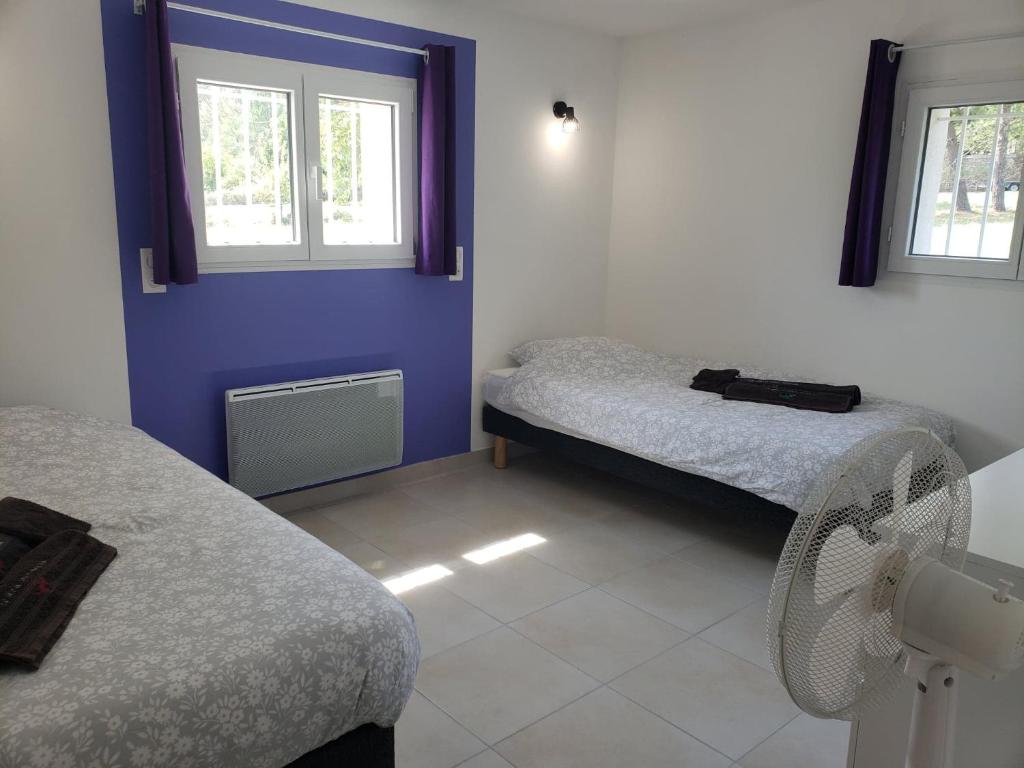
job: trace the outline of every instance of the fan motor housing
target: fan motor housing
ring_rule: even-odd
[[[976,580],[930,557],[918,557],[910,564],[897,590],[893,607],[893,617],[896,634],[906,644],[984,679],[995,680],[1020,666],[1024,653],[1024,602],[1004,595],[991,586]]]

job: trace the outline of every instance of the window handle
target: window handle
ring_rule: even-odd
[[[319,165],[315,166],[316,182],[316,194],[319,201],[325,202],[329,199],[325,185],[325,176],[323,167]]]

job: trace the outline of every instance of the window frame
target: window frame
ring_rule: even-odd
[[[415,215],[410,215],[414,210],[414,182],[413,169],[416,163],[414,135],[416,94],[414,81],[394,82],[402,78],[326,68],[318,68],[305,76],[305,111],[307,116],[317,114],[318,120],[306,120],[308,211],[311,261],[357,260],[364,265],[403,262],[403,266],[413,266],[412,244],[415,237]],[[320,159],[320,146],[319,100],[321,96],[387,104],[394,108],[393,156],[395,227],[399,240],[393,244],[328,244],[324,242],[322,202],[318,193],[318,174]],[[410,158],[404,163],[402,157]]]
[[[893,272],[1013,280],[1024,280],[1024,260],[1021,255],[1024,244],[1024,205],[1018,203],[1008,260],[966,257],[911,254],[914,224],[916,220],[929,118],[931,109],[972,104],[986,104],[1024,101],[1024,73],[1016,72],[997,79],[912,83],[904,84],[900,101],[905,104],[901,138],[894,130],[894,149],[890,166],[890,185],[894,187],[889,208],[890,213],[888,271]]]
[[[187,177],[190,184],[199,273],[398,268],[413,268],[418,212],[418,191],[416,183],[416,83],[414,79],[177,44],[171,46],[177,69],[179,103]],[[207,243],[198,93],[198,81],[289,92],[293,188],[297,244],[211,245]],[[322,206],[318,196],[318,168],[320,160],[319,95],[394,104],[396,114],[393,134],[398,244],[327,244],[323,243]]]

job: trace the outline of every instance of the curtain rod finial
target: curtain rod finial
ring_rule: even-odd
[[[895,63],[896,59],[896,44],[890,44],[888,48],[887,56],[890,63]]]
[[[135,15],[143,15],[146,10],[146,0],[133,0],[133,10]]]

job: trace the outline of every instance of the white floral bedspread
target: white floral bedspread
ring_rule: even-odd
[[[5,768],[171,766],[243,768],[282,766],[361,724],[394,725],[412,691],[420,651],[411,615],[378,581],[325,545],[136,429],[44,408],[4,408],[0,410],[0,494],[24,497],[92,523],[95,537],[118,548],[118,556],[86,597],[64,634],[36,673],[0,666],[0,765]]]
[[[949,418],[925,408],[865,394],[862,404],[847,414],[826,414],[777,406],[724,400],[720,395],[689,389],[692,378],[702,368],[741,367],[744,376],[794,380],[792,375],[649,352],[623,342],[602,338],[572,338],[528,342],[510,353],[522,365],[502,386],[494,405],[534,415],[585,438],[678,469],[738,487],[798,511],[825,470],[857,442],[875,433],[906,426],[920,426],[931,430],[948,445],[954,442],[954,428]]]

